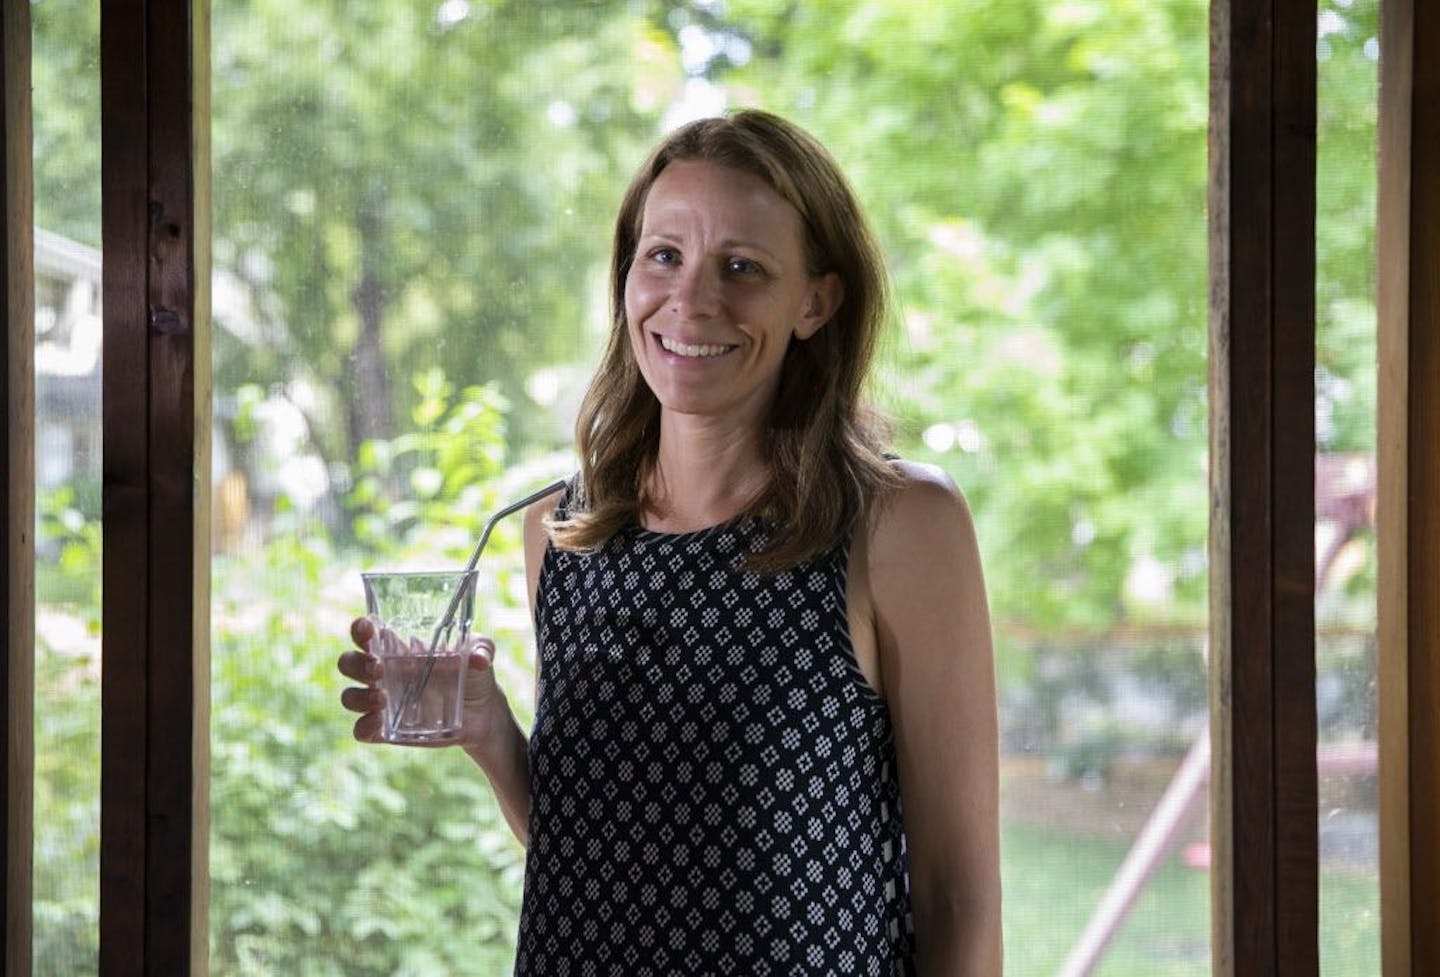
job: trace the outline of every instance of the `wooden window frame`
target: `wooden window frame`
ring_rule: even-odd
[[[109,0],[101,7],[105,280],[105,619],[102,750],[101,974],[205,974],[207,970],[208,470],[208,3],[204,0]],[[1215,862],[1215,975],[1317,973],[1313,583],[1314,149],[1314,0],[1216,0],[1212,5],[1212,683]],[[1422,925],[1440,896],[1440,717],[1440,461],[1440,351],[1440,47],[1440,11],[1432,4],[1382,2],[1379,478],[1383,945],[1385,977],[1440,973],[1440,928]],[[7,410],[1,463],[6,488],[3,599],[7,625],[5,746],[5,976],[29,975],[33,660],[33,323],[28,0],[5,0],[0,98],[5,122],[3,277],[9,323],[1,381]]]
[[[1440,666],[1440,438],[1440,7],[1430,0],[1383,0],[1381,7],[1381,69],[1379,125],[1378,292],[1378,554],[1381,825],[1380,829],[1382,970],[1386,977],[1419,977],[1440,973],[1440,928],[1433,924],[1440,894]]]
[[[100,974],[170,977],[207,971],[209,728],[209,479],[210,427],[208,5],[204,0],[109,0],[100,7],[103,296],[103,497],[100,918]]]
[[[1225,977],[1314,977],[1318,972],[1318,867],[1314,599],[1314,407],[1315,330],[1316,0],[1213,0],[1211,8],[1210,223],[1211,732],[1214,763],[1211,791],[1213,973]]]
[[[6,0],[0,18],[0,103],[4,126],[4,144],[0,167],[6,225],[0,233],[0,290],[6,295],[7,337],[0,369],[0,397],[7,413],[0,435],[0,475],[4,484],[3,558],[0,562],[0,606],[5,624],[6,647],[0,665],[5,691],[5,715],[0,727],[0,748],[5,758],[5,780],[0,792],[4,813],[4,909],[3,964],[5,977],[30,977],[32,949],[33,770],[34,530],[34,316],[32,150],[30,107],[30,14],[28,0]]]

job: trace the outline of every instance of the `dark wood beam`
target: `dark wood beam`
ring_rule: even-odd
[[[4,229],[0,236],[0,287],[7,299],[7,341],[0,376],[0,397],[5,403],[5,422],[0,431],[0,475],[4,485],[3,559],[0,563],[0,607],[5,625],[6,647],[0,666],[5,692],[4,728],[0,733],[5,761],[3,800],[5,830],[3,967],[5,977],[29,977],[31,970],[32,920],[32,852],[34,632],[34,327],[32,154],[30,88],[30,21],[28,0],[6,0],[0,19],[0,106],[4,119],[4,150],[0,173],[4,202]]]
[[[1314,604],[1314,483],[1316,7],[1314,0],[1215,0],[1211,8],[1211,543],[1212,687],[1214,887],[1214,972],[1223,977],[1314,977],[1318,972],[1318,907]]]
[[[208,40],[203,0],[106,0],[101,17],[103,304],[105,337],[103,368],[103,586],[100,971],[102,976],[203,974],[206,957],[204,885],[208,829],[205,800],[208,783],[208,475],[209,417],[208,228],[205,174]]]
[[[1420,977],[1440,972],[1440,928],[1434,924],[1440,900],[1440,677],[1440,391],[1440,11],[1434,3],[1390,0],[1381,4],[1380,191],[1378,232],[1379,302],[1379,575],[1382,952],[1385,977]]]

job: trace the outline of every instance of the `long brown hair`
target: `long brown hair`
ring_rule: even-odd
[[[744,110],[722,118],[701,119],[676,130],[655,149],[631,182],[616,220],[610,284],[612,328],[603,358],[582,402],[575,430],[582,477],[566,518],[554,521],[549,529],[557,547],[591,550],[640,518],[658,457],[660,404],[643,380],[630,343],[624,304],[625,285],[637,248],[647,195],[661,172],[675,160],[706,161],[758,175],[794,206],[804,219],[807,272],[813,276],[834,272],[843,284],[843,300],[832,318],[810,338],[789,343],[765,433],[770,469],[769,485],[751,509],[773,527],[765,546],[749,558],[748,567],[761,573],[787,568],[827,550],[854,528],[876,499],[900,483],[884,452],[888,431],[884,422],[863,400],[863,389],[887,313],[887,287],[881,255],[858,203],[840,169],[822,145],[802,129],[766,111]]]

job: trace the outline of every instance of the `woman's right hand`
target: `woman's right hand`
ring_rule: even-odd
[[[467,662],[462,727],[458,738],[438,743],[418,743],[413,745],[434,746],[460,745],[473,752],[484,753],[494,737],[494,732],[511,719],[507,699],[497,683],[491,666],[495,651],[493,641],[487,637],[475,636],[476,649]],[[383,713],[386,697],[379,684],[383,669],[383,663],[368,650],[374,634],[374,622],[364,617],[353,620],[350,630],[351,637],[358,650],[345,651],[339,658],[336,666],[343,676],[363,684],[343,689],[340,702],[344,708],[360,714],[354,725],[354,738],[364,742],[382,742]]]

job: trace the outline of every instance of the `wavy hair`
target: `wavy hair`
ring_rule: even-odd
[[[566,517],[550,524],[551,539],[563,549],[591,550],[640,519],[657,462],[661,405],[642,378],[630,342],[624,302],[626,280],[636,253],[647,195],[661,172],[674,161],[705,161],[760,176],[798,211],[804,220],[807,270],[812,277],[834,272],[843,284],[843,298],[833,317],[808,339],[790,341],[764,434],[771,477],[747,513],[764,517],[772,529],[763,547],[748,558],[747,568],[767,573],[794,566],[831,548],[850,532],[877,499],[899,484],[899,476],[884,454],[889,432],[884,419],[865,403],[863,390],[887,314],[887,284],[879,248],[851,188],[827,149],[805,131],[768,111],[746,110],[690,123],[668,136],[642,165],[627,190],[616,220],[610,282],[612,328],[604,355],[584,397],[575,428],[581,475]]]

